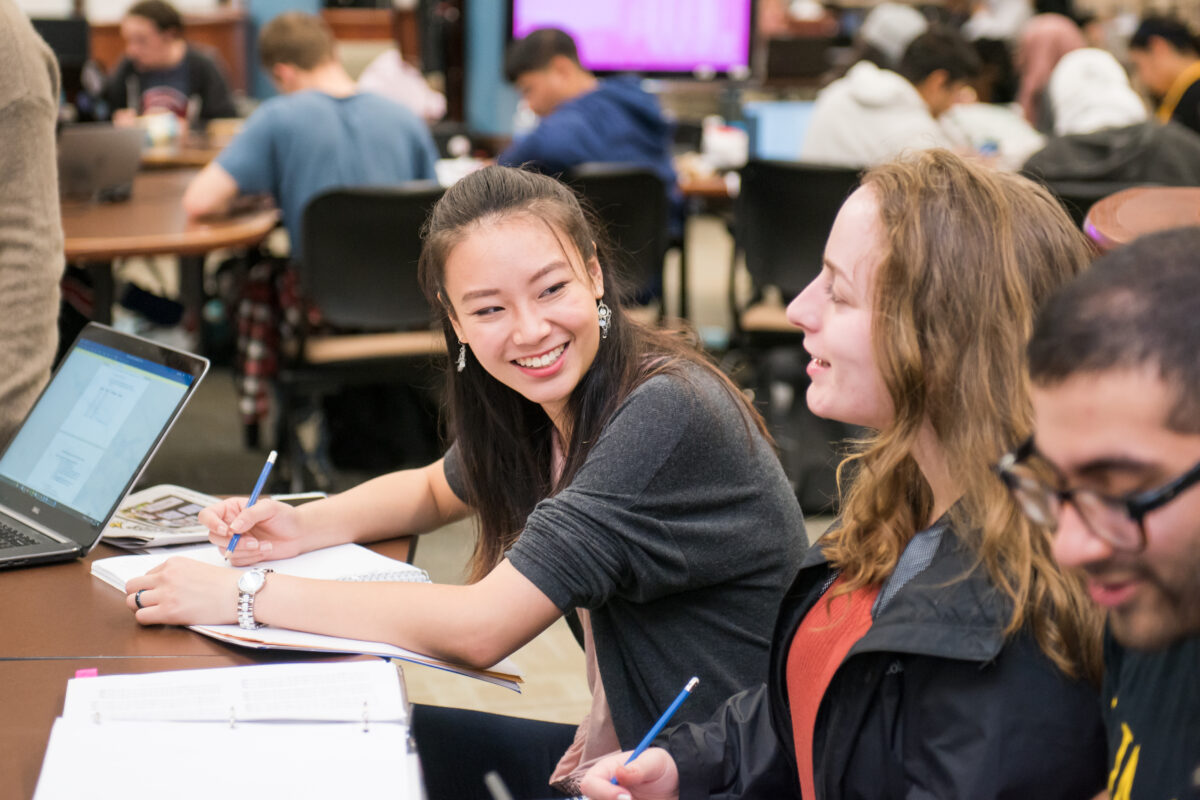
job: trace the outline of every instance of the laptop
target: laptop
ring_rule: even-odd
[[[110,201],[124,200],[130,196],[134,177],[140,167],[141,153],[146,134],[140,127],[120,128],[107,123],[84,123],[64,128],[58,136],[58,167],[60,195],[65,198]]]
[[[106,524],[162,441],[208,369],[208,360],[91,322],[78,336],[9,445],[0,454],[0,569],[69,560],[84,557],[99,540]]]

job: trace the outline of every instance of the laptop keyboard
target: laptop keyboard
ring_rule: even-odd
[[[37,540],[30,537],[18,530],[0,522],[0,547],[14,547],[37,544]]]

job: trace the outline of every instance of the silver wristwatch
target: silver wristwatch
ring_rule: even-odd
[[[267,574],[274,571],[267,568],[255,568],[245,572],[240,576],[237,586],[238,590],[237,615],[238,625],[242,628],[251,630],[263,627],[264,623],[259,623],[255,620],[254,609],[255,597],[265,584]]]

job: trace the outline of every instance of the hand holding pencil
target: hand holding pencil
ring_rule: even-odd
[[[248,566],[262,561],[293,557],[312,548],[311,542],[306,546],[304,533],[295,507],[267,498],[258,501],[258,496],[273,461],[269,459],[250,498],[230,498],[200,511],[199,521],[209,529],[209,541],[221,548],[233,566]]]
[[[581,785],[586,797],[596,800],[678,800],[678,772],[676,764],[668,752],[661,748],[651,748],[650,744],[663,729],[700,681],[693,676],[636,747],[627,754],[623,753],[603,759],[590,769]]]

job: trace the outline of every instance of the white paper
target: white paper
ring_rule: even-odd
[[[62,717],[95,721],[148,721],[171,722],[200,721],[279,721],[288,720],[362,722],[403,722],[407,720],[406,705],[397,668],[386,661],[280,664],[175,671],[69,679]]]
[[[418,767],[408,748],[408,725],[393,723],[372,724],[365,733],[361,724],[345,723],[298,724],[248,723],[230,727],[227,723],[105,722],[60,718],[54,724],[34,799],[39,800],[121,800],[168,797],[178,800],[212,800],[216,798],[286,798],[290,800],[376,797],[421,798]]]
[[[268,626],[254,630],[243,629],[236,625],[193,625],[192,630],[228,643],[246,647],[365,654],[400,659],[472,677],[520,692],[521,671],[507,658],[486,670],[476,670],[417,653],[391,644],[324,635]],[[388,578],[394,580],[428,581],[428,575],[418,567],[386,557],[355,544],[343,544],[306,553],[296,557],[260,564],[283,574],[310,578],[352,580]],[[120,556],[97,560],[92,563],[92,574],[122,591],[130,578],[144,574],[170,557],[181,556],[220,566],[226,565],[222,551],[214,545],[205,544],[152,554]]]

